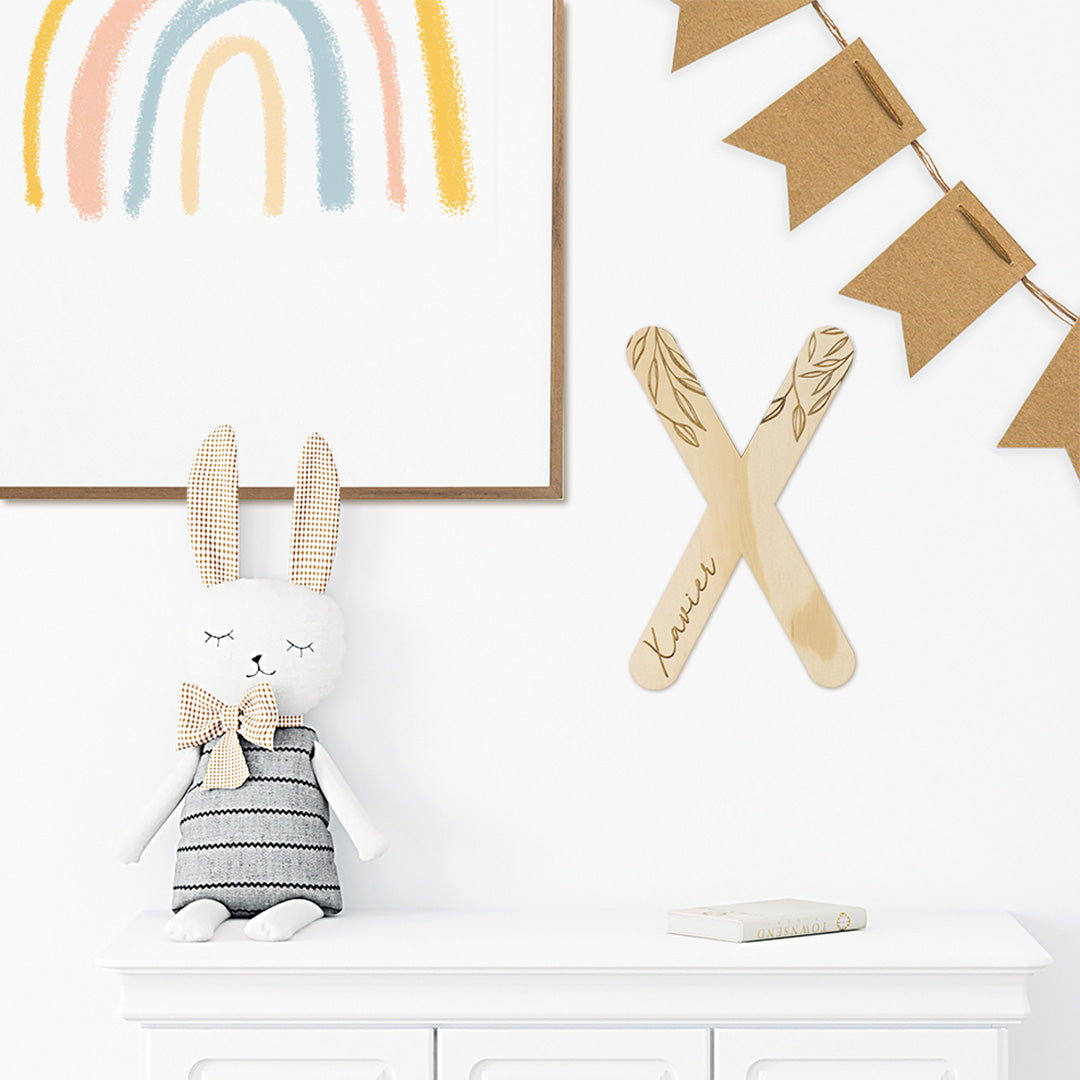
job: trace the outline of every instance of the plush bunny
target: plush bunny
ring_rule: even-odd
[[[364,861],[378,857],[387,845],[303,717],[328,695],[344,664],[344,623],[339,607],[325,594],[335,552],[340,512],[340,483],[330,450],[322,438],[313,434],[302,451],[295,491],[290,581],[240,579],[238,567],[238,488],[235,438],[231,427],[220,427],[205,440],[193,464],[188,487],[188,519],[196,563],[206,588],[187,623],[188,679],[181,688],[178,746],[184,757],[124,837],[120,854],[124,862],[135,862],[178,805],[183,802],[169,937],[179,941],[207,941],[229,916],[252,916],[244,932],[255,940],[283,941],[325,914],[338,913],[342,906],[329,823],[331,807]]]

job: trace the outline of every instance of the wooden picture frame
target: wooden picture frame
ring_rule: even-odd
[[[342,499],[353,500],[557,500],[563,498],[564,470],[564,149],[564,10],[562,0],[552,0],[552,61],[551,234],[550,373],[548,403],[547,482],[520,484],[405,486],[401,485],[354,486],[344,468],[342,478]],[[31,484],[5,484],[5,470],[0,459],[0,498],[11,500],[179,500],[186,496],[186,487],[109,484],[79,485]],[[241,498],[248,500],[291,500],[292,486],[241,486]]]

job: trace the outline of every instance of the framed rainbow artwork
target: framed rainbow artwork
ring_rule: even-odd
[[[561,2],[541,0],[20,0],[0,44],[0,134],[10,151],[0,157],[0,353],[5,389],[0,406],[0,497],[179,497],[191,446],[208,426],[230,421],[250,449],[250,497],[287,497],[291,482],[288,448],[313,429],[334,444],[347,497],[559,498],[562,485]]]

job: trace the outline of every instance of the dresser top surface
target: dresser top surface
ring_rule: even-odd
[[[240,970],[360,972],[607,971],[777,972],[782,971],[1032,971],[1047,966],[1052,959],[1007,911],[874,910],[866,930],[738,944],[667,934],[665,912],[555,911],[355,911],[318,921],[287,943],[256,943],[244,937],[242,920],[228,920],[209,944],[179,944],[164,939],[165,912],[145,912],[99,957],[101,966],[121,972]]]

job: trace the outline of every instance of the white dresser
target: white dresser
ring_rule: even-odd
[[[1050,958],[1010,915],[1002,912],[873,911],[867,931],[738,945],[666,935],[664,913],[588,912],[355,912],[321,921],[285,944],[254,943],[228,922],[211,944],[183,945],[164,940],[165,913],[145,913],[99,961],[119,979],[121,1013],[142,1028],[142,1080],[583,1080],[1006,1080],[1008,1028],[1028,1016],[1027,982]]]

